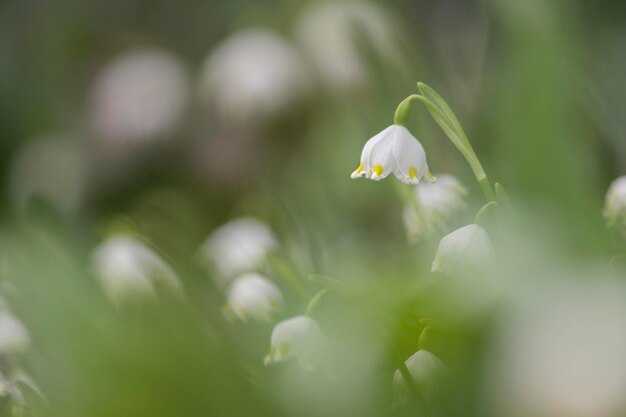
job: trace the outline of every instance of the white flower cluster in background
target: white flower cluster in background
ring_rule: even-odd
[[[96,76],[90,98],[89,107],[91,125],[107,147],[126,148],[132,144],[141,144],[165,138],[178,125],[189,100],[190,79],[187,70],[180,60],[168,52],[154,48],[146,48],[124,52],[106,64]]]
[[[432,264],[432,272],[440,272],[452,275],[458,274],[463,275],[471,274],[484,269],[494,260],[495,254],[494,248],[485,229],[476,224],[471,224],[460,228],[442,238]]]
[[[327,347],[327,341],[325,336],[315,321],[307,316],[297,316],[281,322],[276,325],[272,332],[270,350],[265,359],[266,365],[284,361],[292,358],[296,358],[303,369],[310,371],[316,368],[316,367],[322,359]]]
[[[279,289],[273,282],[257,273],[247,273],[234,280],[228,289],[227,302],[228,311],[231,312],[241,320],[245,320],[250,317],[259,318],[269,322],[272,316],[283,304],[283,296]]]
[[[410,241],[417,241],[424,236],[433,234],[439,228],[444,228],[448,220],[455,214],[465,207],[465,198],[468,193],[467,189],[459,182],[461,181],[450,175],[445,174],[437,176],[437,181],[433,183],[429,182],[423,182],[415,187],[414,200],[411,204],[405,204],[403,211],[403,221]]]
[[[278,242],[270,228],[264,223],[254,218],[248,217],[241,217],[230,221],[212,232],[201,248],[202,255],[216,267],[221,277],[227,281],[242,273],[253,271],[260,267],[267,254],[278,249]]]
[[[93,266],[102,287],[107,295],[116,303],[135,298],[139,299],[157,296],[157,288],[163,288],[175,293],[181,293],[182,287],[178,277],[169,264],[145,244],[136,238],[125,235],[116,235],[107,239],[94,249],[92,256]]]
[[[216,268],[221,284],[227,286],[227,303],[225,308],[226,314],[232,314],[239,319],[244,320],[251,318],[258,320],[270,321],[272,315],[278,311],[283,304],[283,297],[279,287],[269,279],[257,272],[265,263],[267,255],[278,248],[278,241],[269,227],[259,220],[249,217],[243,217],[232,220],[214,231],[203,244],[200,250],[203,257]]]
[[[200,79],[200,87],[203,98],[212,103],[221,119],[228,123],[240,124],[269,118],[285,111],[305,94],[307,87],[307,70],[297,50],[278,35],[267,29],[250,29],[235,33],[218,45],[206,59]]]

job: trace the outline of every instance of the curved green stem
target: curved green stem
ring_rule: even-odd
[[[396,115],[400,118],[400,122],[406,121],[406,113],[409,111],[405,109],[411,101],[418,100],[426,105],[433,118],[453,144],[468,162],[483,192],[487,201],[496,201],[496,196],[490,182],[483,168],[457,118],[449,106],[438,93],[425,84],[420,82],[417,85],[422,95],[411,95],[401,103],[396,111]]]
[[[305,315],[310,316],[311,316],[313,312],[324,298],[326,294],[330,293],[330,289],[326,288],[324,288],[315,294],[311,299],[307,305],[306,312],[305,310]]]

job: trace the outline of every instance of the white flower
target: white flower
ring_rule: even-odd
[[[265,257],[267,253],[277,248],[278,244],[271,230],[263,223],[257,219],[244,217],[233,220],[222,226],[213,232],[201,247],[201,251],[217,268],[224,279],[230,279],[239,274],[253,271]]]
[[[426,350],[419,350],[406,360],[405,364],[413,381],[425,399],[432,399],[436,394],[439,389],[439,385],[442,379],[447,375],[449,371],[447,367],[437,356]],[[400,370],[395,370],[393,378],[393,386],[396,397],[396,401],[401,403],[407,400],[410,391],[404,378]]]
[[[435,183],[422,183],[415,187],[415,200],[417,208],[411,204],[404,207],[403,214],[403,220],[409,236],[413,239],[418,237],[435,224],[445,223],[453,214],[465,206],[464,198],[468,193],[467,189],[452,175],[440,175]]]
[[[358,167],[351,175],[352,179],[364,176],[376,181],[386,178],[391,172],[403,183],[418,184],[425,175],[431,182],[436,180],[429,171],[425,151],[420,143],[404,126],[392,125],[367,141],[363,149]]]
[[[140,143],[164,137],[174,128],[181,118],[189,97],[189,77],[186,69],[179,59],[166,52],[155,49],[146,49],[126,52],[107,64],[97,76],[91,95],[90,116],[92,124],[97,133],[110,145],[129,143]]]
[[[288,109],[290,105],[302,95],[307,86],[306,69],[295,49],[279,36],[267,30],[261,29],[249,29],[230,36],[215,49],[206,60],[201,76],[201,92],[204,97],[215,104],[218,115],[227,122],[244,123],[273,116]]]
[[[368,72],[367,54],[372,55],[384,63],[397,65],[401,55],[396,47],[401,36],[398,30],[398,25],[374,4],[362,1],[335,1],[333,2],[317,2],[305,10],[296,23],[296,36],[304,51],[311,61],[313,67],[324,84],[332,88],[348,88],[360,86],[367,80]]]
[[[610,223],[614,225],[619,221],[626,225],[626,176],[622,176],[613,181],[606,195],[605,206],[603,212],[604,216],[608,219]]]
[[[30,344],[30,337],[26,328],[20,320],[7,311],[0,311],[0,354],[9,354],[23,352]]]
[[[140,241],[131,237],[119,235],[109,238],[98,246],[94,251],[92,258],[97,275],[104,290],[111,299],[117,302],[125,298],[152,296],[156,295],[156,287],[160,285],[176,293],[181,291],[180,283],[175,273],[171,268],[162,258]]]
[[[316,322],[307,316],[298,316],[281,322],[274,327],[271,338],[271,344],[270,351],[265,360],[266,365],[284,361],[296,357],[301,367],[306,370],[313,370],[319,362],[326,349],[326,338]]]
[[[442,238],[436,253],[435,258],[432,264],[432,271],[452,274],[461,273],[470,273],[475,271],[493,258],[494,254],[494,249],[485,229],[475,224],[470,224],[454,231]]]
[[[261,320],[270,320],[271,316],[283,303],[283,297],[278,287],[273,283],[261,275],[254,273],[247,273],[235,279],[228,290],[228,302],[227,306],[228,310],[233,313],[240,319],[245,320],[250,317]]]

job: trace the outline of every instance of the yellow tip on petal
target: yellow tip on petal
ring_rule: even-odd
[[[373,170],[376,175],[381,176],[383,172],[383,167],[380,165],[375,165]]]
[[[357,175],[358,174],[362,172],[360,171],[362,171],[364,167],[363,168],[363,164],[360,164],[356,170]]]
[[[414,167],[410,167],[408,171],[409,178],[411,179],[415,179],[417,176],[417,169]]]

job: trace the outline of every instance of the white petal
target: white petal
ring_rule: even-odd
[[[228,306],[233,313],[239,318],[244,320],[250,317],[260,320],[269,320],[272,313],[278,309],[283,303],[283,297],[278,287],[273,283],[259,274],[246,274],[233,281],[228,292]]]

